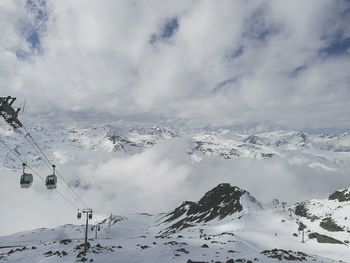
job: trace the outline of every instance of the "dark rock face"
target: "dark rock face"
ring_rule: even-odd
[[[255,135],[251,135],[245,139],[244,142],[252,144],[257,144],[261,145],[262,144],[260,140],[260,138]]]
[[[70,239],[63,239],[65,240],[60,240],[59,243],[64,245],[68,245],[67,244],[72,242],[72,240]]]
[[[315,239],[315,237],[318,243],[322,243],[339,244],[344,244],[344,243],[338,240],[325,235],[320,234],[316,232],[310,234],[307,236],[311,239]]]
[[[198,202],[191,205],[188,211],[187,215],[199,215],[195,217],[202,221],[206,222],[218,217],[220,219],[222,219],[228,215],[238,212],[242,211],[243,207],[240,203],[240,198],[246,191],[239,188],[230,186],[230,184],[221,184],[216,187],[210,191],[205,194]]]
[[[298,203],[295,208],[295,215],[299,216],[304,217],[313,221],[320,219],[320,218],[316,216],[309,213],[307,206],[307,201],[303,201],[305,202]]]
[[[172,212],[166,215],[163,223],[170,223],[175,221],[181,217],[185,217],[184,218],[176,222],[167,229],[166,229],[165,233],[172,233],[178,230],[193,226],[197,223],[204,223],[214,219],[218,219],[220,220],[228,216],[242,211],[243,209],[240,199],[243,195],[247,193],[251,202],[255,202],[256,204],[260,205],[254,198],[250,196],[248,192],[237,187],[226,183],[224,183],[217,186],[208,192],[197,202],[192,202],[188,201],[184,202]]]
[[[175,220],[180,217],[188,211],[191,206],[195,204],[194,202],[188,201],[184,201],[183,203],[172,212],[169,215],[171,216],[164,222],[170,222],[174,220]]]
[[[340,190],[336,191],[332,194],[329,196],[329,200],[338,200],[339,202],[343,202],[350,201],[350,190],[348,189],[343,189],[345,190]]]
[[[308,216],[307,212],[308,212],[306,207],[304,203],[303,202],[298,204],[297,205],[295,208],[295,214],[302,217],[306,217]]]
[[[327,218],[323,218],[320,224],[321,227],[326,230],[333,232],[344,231],[342,227],[338,226],[331,217],[325,217]]]
[[[275,249],[277,248],[270,250],[265,250],[260,253],[270,258],[272,258],[280,260],[300,261],[306,261],[308,257],[311,258],[311,257],[306,254],[302,252],[296,252],[289,250],[289,251],[281,249]]]

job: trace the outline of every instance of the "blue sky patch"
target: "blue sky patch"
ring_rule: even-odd
[[[347,37],[337,36],[334,40],[329,43],[329,45],[324,48],[320,50],[320,55],[325,56],[336,56],[345,55],[348,51],[350,47],[350,37]]]
[[[175,18],[168,19],[165,23],[161,30],[162,31],[157,34],[152,34],[151,36],[150,43],[153,44],[159,41],[161,41],[169,39],[174,35],[179,28],[179,24],[178,19],[177,17],[173,17]]]
[[[19,48],[15,49],[15,53],[18,58],[23,60],[28,59],[31,55],[38,54],[42,53],[42,39],[47,29],[46,24],[49,18],[49,14],[47,6],[45,0],[27,0],[25,3],[25,8],[28,14],[28,17],[18,21],[17,29],[22,37],[27,42],[31,52],[25,51]]]

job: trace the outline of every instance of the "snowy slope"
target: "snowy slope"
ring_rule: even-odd
[[[82,251],[82,239],[84,227],[77,225],[66,225],[52,229],[38,229],[8,236],[0,237],[0,262],[152,262],[229,262],[341,262],[349,262],[350,250],[346,244],[319,243],[314,239],[306,238],[306,243],[301,243],[301,238],[298,234],[298,222],[302,217],[294,215],[289,216],[289,212],[281,207],[263,206],[244,190],[225,184],[221,184],[207,193],[197,202],[188,202],[184,205],[187,213],[191,205],[204,205],[202,212],[210,216],[215,209],[218,216],[196,218],[191,226],[181,229],[177,229],[171,233],[165,231],[169,226],[169,222],[163,221],[174,215],[174,211],[167,214],[152,215],[148,214],[130,214],[122,216],[110,216],[99,222],[93,222],[100,226],[101,230],[98,234],[98,238],[94,239],[94,231],[89,231],[89,242],[91,246],[86,255]],[[179,216],[190,216],[186,213]],[[349,238],[348,232],[344,238]],[[222,190],[222,196],[218,195]],[[172,221],[179,219],[174,217]]]
[[[350,189],[344,189],[335,192],[328,197],[328,199],[316,199],[304,201],[299,203],[294,207],[295,213],[299,218],[307,227],[309,233],[317,233],[315,238],[317,239],[317,234],[323,235],[332,238],[334,242],[349,244],[350,222]]]

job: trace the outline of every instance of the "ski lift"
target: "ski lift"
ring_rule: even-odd
[[[82,215],[82,214],[78,209],[77,218],[77,219],[81,219]]]
[[[23,126],[21,122],[18,119],[18,114],[20,110],[20,108],[16,108],[16,109],[12,106],[14,102],[17,99],[14,97],[9,96],[7,97],[0,97],[0,116],[2,116],[8,124],[14,128],[15,129],[20,128]]]
[[[92,213],[88,213],[90,214],[88,216],[91,221],[92,218]]]
[[[56,188],[57,186],[57,176],[55,174],[55,165],[52,165],[53,169],[53,173],[52,175],[48,175],[46,178],[46,185],[47,189],[50,189],[51,190]]]
[[[32,184],[33,180],[33,175],[31,174],[25,173],[25,168],[26,164],[25,163],[21,164],[23,165],[23,174],[21,176],[20,180],[20,184],[21,188],[25,188],[25,189],[29,188]]]

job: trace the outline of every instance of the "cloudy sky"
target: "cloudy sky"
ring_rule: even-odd
[[[0,0],[0,96],[12,95],[18,97],[18,107],[26,100],[26,109],[22,116],[37,125],[44,120],[49,124],[61,120],[67,122],[81,120],[108,122],[115,120],[148,122],[153,123],[162,121],[192,126],[213,126],[267,124],[295,129],[350,129],[350,2],[345,0],[224,0],[220,1],[178,0],[174,1],[152,0],[59,0]],[[133,156],[94,156],[92,163],[79,160],[60,168],[70,178],[79,178],[84,181],[96,183],[96,187],[80,194],[102,214],[112,211],[125,212],[146,211],[153,212],[166,211],[186,199],[195,200],[218,183],[229,182],[247,189],[265,202],[274,196],[282,196],[292,202],[312,197],[324,197],[332,190],[348,185],[347,170],[340,173],[317,170],[304,166],[294,166],[278,158],[267,162],[236,159],[229,162],[214,157],[189,167],[183,141],[170,141]],[[18,183],[15,170],[9,178],[6,170],[6,178],[0,183],[0,205],[1,223],[0,234],[36,227],[51,226],[72,221],[72,209],[57,196],[51,195],[38,184],[33,186],[34,191],[12,190]],[[264,178],[265,186],[261,187],[260,178]],[[21,220],[25,215],[29,221]]]
[[[277,0],[169,1],[152,0],[148,1],[76,0],[59,1],[41,0],[1,0],[0,5],[0,72],[1,94],[14,95],[22,100],[27,99],[27,114],[57,115],[74,113],[78,115],[102,118],[156,120],[163,119],[199,125],[223,125],[257,123],[268,123],[295,128],[349,128],[350,69],[350,2],[345,0],[293,0],[281,1]]]

